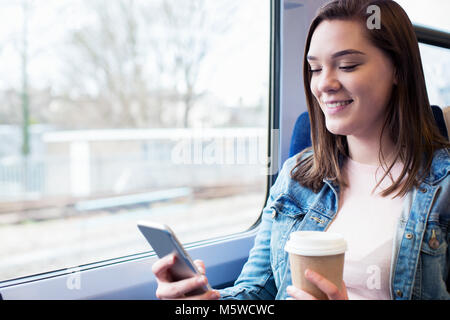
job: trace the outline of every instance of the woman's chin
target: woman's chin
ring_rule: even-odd
[[[328,131],[333,134],[336,135],[349,135],[349,129],[341,125],[335,125],[337,124],[332,125],[328,125],[328,123],[326,126]]]

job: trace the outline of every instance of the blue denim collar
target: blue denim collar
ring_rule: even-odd
[[[431,184],[429,185],[434,185],[438,183],[442,180],[449,174],[450,170],[450,159],[449,157],[450,153],[450,149],[440,149],[436,151],[431,165],[429,174],[424,178],[424,183]]]

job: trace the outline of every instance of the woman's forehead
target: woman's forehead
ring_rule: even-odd
[[[308,54],[308,56],[329,56],[339,51],[351,49],[359,51],[365,51],[371,44],[364,35],[363,24],[350,20],[323,20],[316,28],[312,36]]]

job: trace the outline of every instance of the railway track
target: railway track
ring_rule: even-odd
[[[0,203],[0,225],[5,224],[15,224],[30,221],[40,221],[73,217],[74,218],[86,215],[90,215],[113,214],[137,208],[158,206],[188,201],[199,200],[208,200],[228,197],[247,192],[256,190],[258,186],[214,186],[212,187],[198,187],[190,189],[190,192],[180,193],[172,198],[164,197],[147,201],[142,201],[134,203],[124,201],[124,197],[132,197],[138,194],[142,195],[146,194],[151,195],[149,191],[117,196],[117,194],[103,194],[88,198],[60,197],[47,198],[38,200],[17,201],[6,202]],[[103,207],[98,206],[88,210],[80,210],[80,203],[93,202],[91,203],[99,202],[105,199],[116,199],[123,199],[115,204]],[[156,190],[153,192],[161,192],[161,190]]]

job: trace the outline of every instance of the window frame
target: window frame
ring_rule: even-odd
[[[427,27],[417,24],[412,24],[417,37],[418,42],[438,47],[443,48],[450,49],[450,33],[443,31]]]

